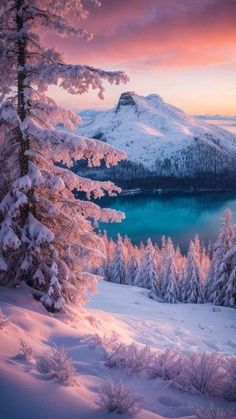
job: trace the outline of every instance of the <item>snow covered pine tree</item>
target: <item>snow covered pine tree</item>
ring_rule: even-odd
[[[141,258],[140,264],[137,270],[135,280],[135,285],[145,288],[146,288],[158,294],[157,290],[158,286],[158,279],[157,268],[155,258],[155,250],[152,243],[150,237],[147,241],[147,245],[143,254]]]
[[[117,237],[117,241],[116,245],[114,249],[114,255],[109,268],[109,280],[112,282],[120,284],[125,284],[126,282],[126,272],[125,253],[125,249],[120,235],[119,233]]]
[[[188,250],[186,269],[186,278],[184,283],[183,292],[183,301],[189,303],[203,303],[203,296],[201,280],[202,276],[199,258],[199,248],[196,248],[193,241],[190,241],[189,252]]]
[[[235,228],[232,221],[232,211],[228,208],[224,213],[223,223],[217,240],[214,246],[212,264],[208,276],[205,292],[205,299],[217,305],[225,305],[227,299],[228,305],[230,298],[229,296],[230,292],[229,290],[235,280],[233,281],[235,270],[235,263],[233,255],[234,254],[233,250],[235,247],[236,241]],[[226,299],[226,293],[228,294]]]
[[[86,289],[94,287],[97,277],[91,274],[90,265],[96,263],[101,257],[99,238],[95,234],[88,218],[107,221],[120,221],[122,214],[109,209],[103,209],[89,201],[76,200],[71,190],[84,191],[89,199],[91,195],[99,198],[106,192],[112,196],[120,190],[110,182],[97,182],[77,176],[68,170],[54,164],[62,161],[69,168],[75,160],[85,159],[89,166],[98,166],[103,159],[108,167],[125,158],[125,154],[102,142],[77,136],[54,128],[61,123],[71,130],[80,120],[74,113],[60,107],[46,95],[48,85],[59,85],[70,94],[82,94],[90,89],[98,89],[98,97],[103,98],[103,81],[117,84],[127,81],[127,76],[122,72],[105,71],[84,65],[66,65],[61,55],[53,49],[47,49],[43,42],[43,33],[46,26],[61,36],[75,36],[88,39],[92,36],[81,28],[76,27],[75,23],[87,17],[88,12],[84,8],[82,0],[2,0],[0,7],[1,26],[0,31],[0,152],[0,283],[16,286],[27,284],[41,296],[41,300],[50,311],[62,310],[67,302],[75,302],[78,296],[83,301]],[[94,5],[99,6],[98,0],[91,0]]]

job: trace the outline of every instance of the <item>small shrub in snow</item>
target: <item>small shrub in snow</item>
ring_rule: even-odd
[[[213,404],[212,403],[209,407],[205,408],[206,407],[194,406],[194,413],[196,417],[196,419],[229,419],[233,418],[231,412],[226,411],[215,408]]]
[[[124,414],[132,416],[136,415],[140,410],[139,399],[130,392],[124,385],[121,381],[117,383],[112,383],[114,382],[110,381],[102,386],[98,389],[99,398],[99,402],[100,406],[105,407],[108,412],[115,412],[119,414]]]
[[[235,401],[236,399],[236,356],[233,356],[226,360],[226,377],[225,392],[224,397],[229,400]]]
[[[108,353],[113,350],[118,346],[119,342],[119,335],[115,332],[113,330],[110,334],[106,334],[102,337],[97,334],[91,335],[90,335],[83,340],[83,343],[87,343],[90,348],[94,349],[98,346],[102,346],[107,353]]]
[[[9,323],[9,321],[1,312],[0,310],[0,330],[3,330]]]
[[[31,347],[27,345],[27,344],[24,340],[20,339],[20,351],[21,355],[24,359],[28,361],[29,360],[31,359],[33,351]]]
[[[195,391],[203,394],[207,394],[215,396],[222,394],[225,384],[225,379],[226,373],[224,367],[224,360],[222,356],[216,353],[193,353],[185,358],[185,361],[182,365],[181,372],[175,381],[175,384],[179,387],[185,390],[191,391]]]
[[[159,377],[165,380],[170,380],[174,379],[180,375],[182,364],[181,356],[175,351],[171,349],[168,349],[162,352],[161,352],[156,356],[155,357],[153,362],[151,366],[148,370],[148,373],[150,377],[154,378]]]
[[[128,345],[121,343],[115,349],[110,355],[106,361],[106,365],[111,368],[115,367],[118,368],[124,369],[131,373],[138,373],[147,371],[148,366],[152,364],[155,355],[151,351],[150,347],[146,346],[144,348],[140,348],[134,343]]]
[[[41,372],[49,374],[51,378],[57,378],[58,381],[63,382],[72,382],[76,372],[72,365],[72,360],[68,355],[68,351],[64,346],[59,347],[55,346],[48,351],[41,354],[37,360],[37,364],[38,368]]]

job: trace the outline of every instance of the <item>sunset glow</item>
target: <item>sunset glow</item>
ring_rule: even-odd
[[[203,113],[232,115],[236,113],[235,107],[236,99],[236,79],[235,75],[236,65],[236,0],[184,0],[180,2],[173,0],[131,0],[122,2],[115,0],[104,0],[100,8],[91,8],[89,17],[82,25],[94,33],[94,39],[89,42],[68,38],[62,39],[51,37],[53,43],[57,43],[59,50],[64,52],[64,57],[67,62],[76,63],[85,63],[95,66],[102,66],[108,69],[124,69],[130,77],[130,81],[126,87],[107,87],[106,96],[103,102],[97,98],[96,93],[92,92],[82,97],[74,96],[69,96],[56,88],[52,89],[53,94],[60,103],[73,109],[94,108],[108,108],[116,103],[121,92],[125,90],[134,90],[141,94],[158,93],[168,101],[181,107],[189,113]]]

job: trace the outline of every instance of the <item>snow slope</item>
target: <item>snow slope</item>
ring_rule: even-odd
[[[221,307],[219,311],[214,311],[210,305],[174,305],[160,304],[147,298],[145,290],[137,288],[108,283],[101,281],[98,294],[92,298],[86,309],[73,308],[73,316],[60,314],[54,315],[48,313],[39,302],[32,299],[27,290],[18,290],[0,289],[0,306],[3,314],[7,316],[10,322],[0,333],[0,419],[78,419],[101,419],[119,417],[114,414],[108,414],[98,406],[97,388],[109,378],[116,382],[121,378],[130,389],[141,397],[142,409],[138,415],[137,419],[190,418],[193,412],[191,404],[209,405],[209,397],[178,392],[170,387],[168,382],[159,379],[151,380],[141,375],[128,375],[123,371],[108,368],[104,366],[104,354],[101,348],[91,349],[84,340],[85,336],[95,334],[102,336],[114,330],[119,334],[120,340],[128,343],[134,340],[140,344],[147,343],[154,347],[161,348],[175,347],[180,351],[189,351],[194,350],[213,351],[218,350],[228,354],[236,352],[236,310]],[[19,338],[25,340],[33,349],[35,357],[54,344],[67,346],[78,374],[76,382],[73,386],[67,386],[48,379],[37,370],[34,359],[30,363],[19,358]],[[236,411],[236,403],[230,403],[223,400],[212,399],[216,406]]]
[[[98,114],[92,122],[84,124],[80,130],[83,135],[103,139],[127,153],[130,161],[142,164],[146,168],[159,174],[166,175],[188,176],[195,175],[197,171],[204,172],[217,170],[219,172],[236,166],[236,136],[221,128],[207,123],[195,117],[188,115],[179,109],[164,102],[158,94],[151,94],[146,97],[140,96],[133,92],[125,92],[121,96],[117,106],[109,111]]]

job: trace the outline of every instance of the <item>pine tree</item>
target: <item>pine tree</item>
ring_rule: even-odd
[[[202,251],[201,245],[198,234],[196,234],[193,240],[193,244],[195,249],[195,255],[197,258],[200,264]]]
[[[161,252],[162,256],[161,257],[161,264],[159,284],[160,286],[160,295],[163,299],[164,297],[166,292],[167,284],[168,284],[169,272],[168,270],[174,260],[175,256],[175,251],[172,239],[169,236],[165,242],[165,244],[163,248],[162,246]],[[176,272],[176,276],[177,274],[177,269],[175,265],[174,269]]]
[[[125,254],[125,250],[121,236],[119,233],[117,237],[117,241],[116,245],[114,249],[114,255],[112,260],[110,264],[109,273],[109,280],[112,282],[119,284],[125,284],[126,282],[126,271]]]
[[[106,143],[77,136],[54,128],[61,123],[68,129],[74,128],[80,121],[79,117],[73,113],[58,106],[46,93],[49,85],[58,85],[72,95],[86,93],[90,88],[97,89],[101,99],[104,91],[103,81],[114,83],[127,82],[125,73],[105,71],[84,65],[69,65],[64,62],[62,56],[53,49],[45,47],[43,40],[45,27],[49,27],[59,36],[77,36],[86,39],[91,38],[90,34],[77,26],[77,22],[87,17],[87,13],[81,0],[2,0],[0,8],[1,27],[0,56],[0,215],[0,249],[1,283],[18,286],[24,283],[41,292],[43,301],[50,310],[60,310],[65,302],[75,301],[78,295],[81,301],[85,298],[87,288],[94,288],[97,278],[90,273],[93,266],[101,262],[101,240],[96,236],[88,219],[110,221],[119,220],[122,216],[109,209],[103,209],[89,201],[75,200],[72,190],[86,192],[88,200],[92,196],[99,198],[106,192],[113,195],[119,191],[111,182],[98,182],[77,176],[64,167],[73,165],[74,160],[85,159],[89,166],[99,166],[103,160],[108,167],[115,164],[125,157],[124,153],[119,152]],[[93,0],[94,4],[99,5],[99,1]],[[55,164],[63,162],[63,167]]]
[[[226,290],[225,295],[224,305],[228,307],[231,307],[236,308],[236,260],[234,260],[234,266],[230,275]]]
[[[161,280],[161,291],[160,295],[162,298],[163,302],[168,303],[176,303],[178,300],[178,275],[176,266],[175,261],[175,252],[172,240],[168,238],[165,249],[165,254],[163,258],[163,266],[161,274],[162,275]]]
[[[126,283],[129,285],[133,285],[135,284],[135,280],[138,268],[138,262],[135,253],[133,252],[129,258],[127,263],[126,278]]]
[[[166,269],[168,272],[168,280],[167,284],[163,298],[163,303],[166,303],[173,304],[178,302],[178,288],[176,270],[173,258],[170,256],[169,260],[169,264],[167,264]]]
[[[146,288],[152,291],[158,292],[158,276],[155,256],[155,252],[151,239],[147,239],[147,245],[143,253],[137,272],[135,280],[135,285],[145,288]]]
[[[212,260],[213,256],[213,247],[211,239],[208,243],[207,250],[207,255],[210,260]]]
[[[232,211],[228,208],[224,213],[224,217],[222,226],[217,240],[214,246],[214,248],[211,268],[209,272],[208,280],[206,286],[206,290],[205,295],[206,299],[213,303],[217,305],[224,305],[226,297],[226,291],[228,286],[229,280],[232,270],[231,264],[228,259],[226,261],[226,256],[233,247],[235,243],[235,230],[232,221]]]
[[[201,281],[201,276],[202,278],[200,264],[198,255],[196,253],[196,248],[193,242],[194,241],[190,241],[189,251],[188,251],[186,267],[186,277],[184,285],[184,301],[188,303],[202,303],[203,299]]]
[[[224,262],[227,266],[230,273],[229,278],[226,285],[225,297],[223,303],[226,306],[236,308],[236,245],[234,245],[228,252],[224,258]]]
[[[207,253],[205,246],[203,245],[202,247],[202,251],[200,264],[202,275],[202,286],[205,286],[206,282],[206,281],[211,264],[211,261],[208,256]]]

